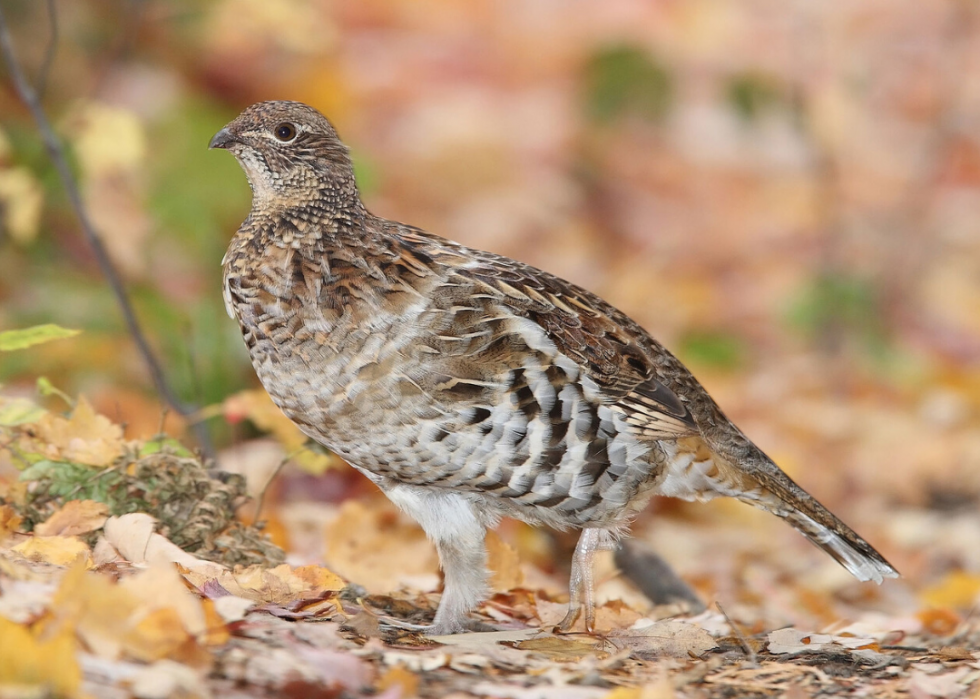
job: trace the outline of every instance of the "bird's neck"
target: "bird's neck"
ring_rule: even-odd
[[[365,232],[374,228],[365,224],[371,217],[357,195],[356,189],[347,191],[328,186],[311,192],[308,196],[279,197],[264,201],[254,196],[252,209],[240,232],[248,237],[281,247],[312,250],[328,247],[363,247]]]

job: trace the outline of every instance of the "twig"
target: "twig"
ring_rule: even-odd
[[[57,13],[55,5],[55,0],[47,0],[46,4],[49,27],[49,38],[41,68],[36,79],[38,99],[43,100],[47,87],[48,79],[58,45],[59,31]]]
[[[265,499],[268,489],[281,471],[286,465],[301,449],[297,449],[283,458],[269,477],[263,487],[256,502],[256,507],[254,517],[255,522],[260,521],[261,512],[264,506]]]
[[[757,661],[757,655],[755,651],[751,646],[739,628],[727,613],[721,604],[716,599],[715,605],[723,615],[739,641],[748,657],[750,663],[755,664]]]
[[[161,397],[183,416],[191,415],[197,408],[185,404],[179,399],[168,384],[161,365],[150,346],[137,319],[122,282],[82,202],[78,186],[70,170],[64,150],[53,129],[40,101],[39,95],[28,81],[16,57],[5,16],[0,5],[0,51],[7,66],[17,94],[30,111],[50,158],[55,166],[84,236],[92,249],[100,267],[110,286],[122,313],[126,325],[143,358],[156,388]],[[205,451],[211,452],[209,436],[205,425],[200,424],[192,426]]]

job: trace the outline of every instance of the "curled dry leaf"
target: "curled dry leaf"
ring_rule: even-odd
[[[104,534],[106,541],[114,547],[122,557],[133,563],[177,563],[187,569],[215,576],[225,571],[224,567],[216,563],[200,559],[184,551],[162,536],[154,532],[155,520],[148,515],[141,513],[132,513],[118,517],[110,517],[104,525]]]
[[[42,537],[55,536],[76,536],[88,533],[99,529],[105,524],[109,511],[105,504],[91,500],[73,500],[66,503],[45,521],[37,525],[34,529],[35,534]]]

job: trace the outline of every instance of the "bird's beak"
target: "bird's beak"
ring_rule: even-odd
[[[240,143],[240,141],[226,126],[217,132],[212,138],[209,143],[209,149],[216,149],[214,148],[227,149],[231,144]]]

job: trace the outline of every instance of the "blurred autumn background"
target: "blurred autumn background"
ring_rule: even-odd
[[[877,611],[896,628],[956,629],[980,591],[980,190],[980,6],[966,0],[841,3],[784,2],[397,0],[3,1],[18,57],[33,80],[43,76],[43,103],[64,143],[88,210],[177,396],[197,412],[165,411],[29,115],[4,71],[0,89],[0,330],[51,322],[84,331],[77,337],[0,357],[3,394],[33,396],[40,376],[69,395],[83,394],[133,440],[164,430],[191,445],[199,443],[188,423],[204,424],[220,465],[258,478],[255,492],[297,441],[261,396],[237,329],[222,307],[219,264],[228,239],[248,212],[251,194],[233,157],[206,149],[209,137],[247,105],[265,99],[303,100],[327,114],[352,149],[364,198],[373,212],[545,268],[598,293],[631,315],[691,367],[733,419],[796,479],[873,542],[906,577],[879,588],[859,585],[782,523],[731,502],[697,506],[659,500],[637,525],[638,538],[660,553],[708,601],[722,599],[733,617],[763,624],[824,623]],[[416,528],[393,513],[354,472],[321,456],[287,468],[268,494],[269,531],[296,561],[320,562],[376,592],[414,581],[424,590],[437,585],[435,557]],[[499,534],[523,565],[511,580],[560,589],[570,541],[510,523]],[[607,572],[604,596],[640,595]],[[391,541],[414,541],[402,557],[384,549]]]

